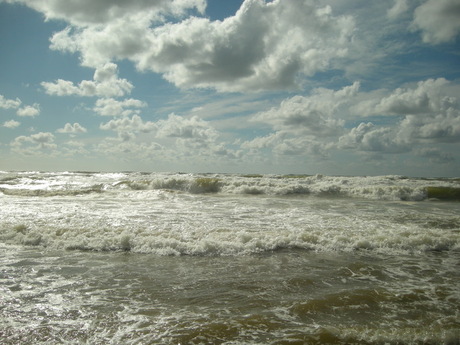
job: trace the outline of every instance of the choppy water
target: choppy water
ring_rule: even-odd
[[[394,176],[370,177],[202,175],[121,173],[78,173],[0,172],[0,338],[3,344],[460,344],[460,224],[459,181],[455,179],[417,179]]]

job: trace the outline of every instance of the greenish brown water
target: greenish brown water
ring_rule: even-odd
[[[459,313],[460,298],[458,289],[460,254],[430,253],[417,256],[402,256],[396,257],[366,253],[318,253],[299,250],[289,250],[239,257],[162,256],[116,252],[96,253],[72,251],[42,251],[36,248],[2,248],[2,256],[9,259],[2,264],[1,335],[5,344],[259,344],[457,344],[460,326]]]
[[[415,179],[386,176],[380,177],[274,176],[206,175],[115,173],[0,173],[0,344],[126,344],[130,345],[165,344],[269,344],[458,345],[460,340],[460,202],[433,198],[425,193],[427,184],[444,192],[457,188],[458,181]]]

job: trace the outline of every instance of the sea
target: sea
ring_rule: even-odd
[[[123,172],[22,172],[0,171],[0,344],[263,344],[282,345],[307,344],[361,344],[365,345],[428,344],[460,345],[460,178],[416,178],[401,176],[357,176],[157,173]]]

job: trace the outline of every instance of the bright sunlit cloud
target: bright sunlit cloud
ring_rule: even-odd
[[[457,0],[387,0],[378,2],[323,0],[236,0],[235,12],[212,1],[198,0],[150,1],[144,0],[126,1],[2,0],[0,4],[2,33],[1,44],[9,53],[1,55],[0,112],[0,169],[127,170],[209,171],[228,172],[359,174],[395,174],[433,176],[457,176],[460,169],[460,81],[459,49],[460,29],[460,7]],[[32,46],[35,54],[24,54]]]

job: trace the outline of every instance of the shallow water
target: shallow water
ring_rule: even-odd
[[[257,255],[225,257],[182,256],[178,257],[114,252],[44,251],[34,248],[2,247],[2,256],[9,259],[2,264],[2,285],[1,331],[4,344],[32,343],[55,344],[63,343],[114,344],[321,344],[437,344],[458,339],[460,326],[459,254],[433,253],[395,257],[370,253],[319,253],[300,250],[285,250]]]
[[[457,181],[400,179],[395,177],[355,178],[306,177],[302,178],[219,176],[70,173],[4,173],[0,200],[0,335],[4,344],[460,344],[460,203],[453,201],[436,201],[420,195],[427,184],[456,188]]]

